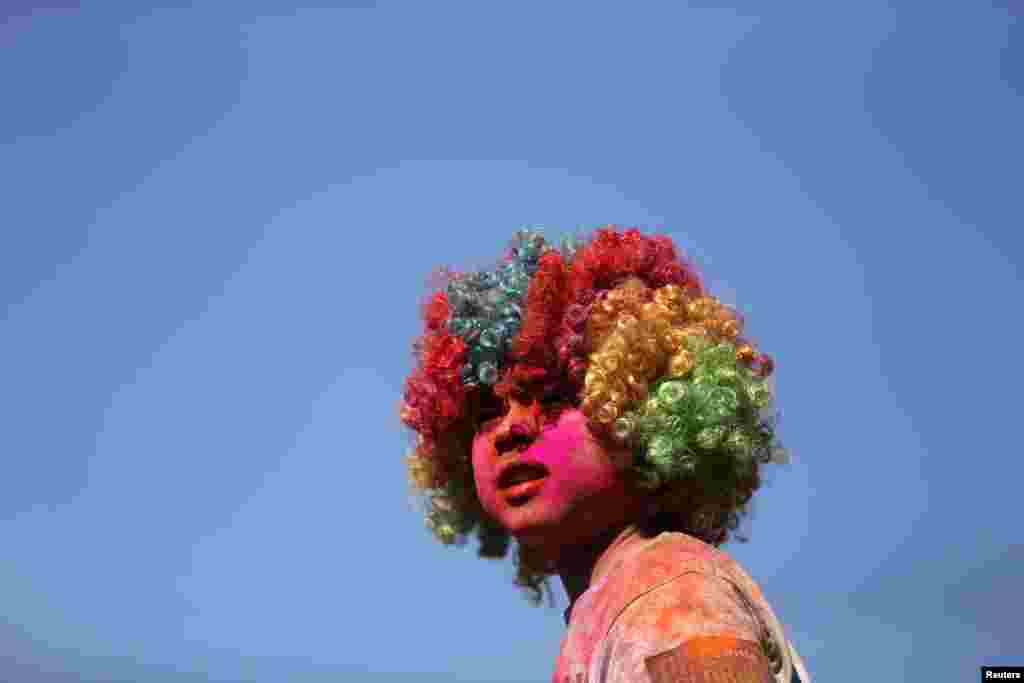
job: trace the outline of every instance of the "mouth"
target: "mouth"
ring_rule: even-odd
[[[538,492],[549,471],[541,465],[532,463],[517,463],[505,468],[501,473],[496,484],[499,490],[510,504],[515,505],[522,504]]]

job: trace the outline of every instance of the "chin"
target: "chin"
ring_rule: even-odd
[[[557,515],[541,514],[532,510],[519,509],[514,511],[508,511],[503,515],[502,524],[509,533],[519,542],[526,545],[545,545],[557,538],[562,521]]]

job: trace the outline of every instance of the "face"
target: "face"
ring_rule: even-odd
[[[506,408],[480,425],[473,442],[473,467],[477,493],[486,511],[522,543],[556,548],[586,541],[629,521],[640,503],[629,491],[623,474],[632,457],[628,450],[609,449],[592,434],[582,413],[570,407],[559,411],[526,395],[520,394],[508,399]]]

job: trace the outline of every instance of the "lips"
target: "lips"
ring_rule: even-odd
[[[498,489],[508,505],[515,507],[523,505],[540,492],[549,473],[546,467],[536,463],[522,462],[514,462],[505,467],[499,475],[497,482]]]
[[[548,470],[544,466],[533,463],[516,463],[504,468],[498,478],[497,485],[500,490],[509,489],[523,484],[541,479],[548,475]]]

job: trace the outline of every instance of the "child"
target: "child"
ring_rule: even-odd
[[[465,273],[446,272],[443,291],[434,292],[424,306],[425,333],[416,342],[417,367],[408,378],[400,411],[403,422],[417,432],[417,444],[407,461],[414,486],[428,495],[427,524],[443,543],[456,543],[475,533],[481,557],[503,557],[515,539],[518,584],[539,600],[547,577],[558,574],[571,601],[565,615],[568,626],[552,680],[556,683],[607,683],[687,681],[810,681],[805,669],[755,582],[719,547],[736,530],[760,481],[761,466],[785,460],[769,417],[771,360],[743,336],[740,314],[707,293],[693,267],[679,260],[670,238],[608,228],[598,229],[589,241],[569,240],[556,250],[539,234],[520,230],[496,269]]]

